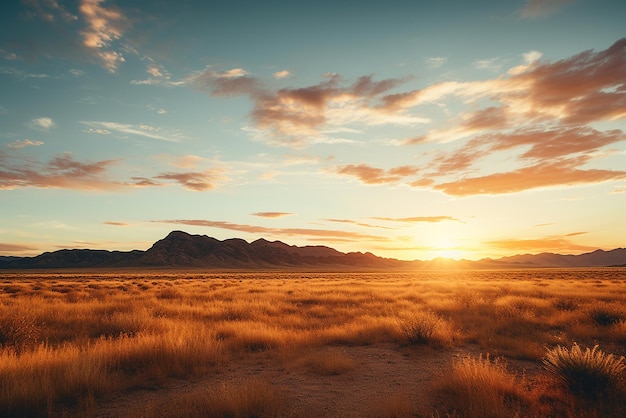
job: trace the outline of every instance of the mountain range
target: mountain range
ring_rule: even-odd
[[[518,255],[496,259],[484,259],[476,261],[444,259],[440,258],[428,261],[407,261],[378,257],[373,254],[357,252],[343,253],[327,246],[296,246],[277,241],[257,240],[250,243],[242,239],[233,238],[221,241],[205,235],[193,235],[180,231],[173,231],[164,238],[153,244],[148,250],[118,251],[80,249],[65,249],[29,257],[0,256],[0,269],[30,269],[123,268],[141,269],[145,268],[265,269],[311,268],[316,269],[424,269],[455,268],[479,269],[492,268],[585,267],[626,266],[626,248],[620,248],[608,251],[600,250],[578,255],[565,255],[549,253]]]

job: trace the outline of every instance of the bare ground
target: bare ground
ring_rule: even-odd
[[[342,354],[352,359],[355,365],[352,370],[336,375],[328,375],[317,373],[304,365],[298,356],[273,353],[252,353],[242,358],[232,359],[220,367],[218,372],[197,380],[180,380],[155,389],[139,389],[122,394],[98,404],[94,412],[96,417],[125,417],[146,414],[159,416],[158,409],[168,406],[168,400],[174,402],[179,397],[221,385],[235,385],[257,380],[268,382],[281,393],[289,416],[300,417],[367,417],[381,416],[389,408],[409,405],[412,416],[431,416],[439,405],[431,389],[432,383],[445,374],[454,358],[468,355],[477,356],[481,353],[475,346],[438,350],[427,347],[401,347],[396,344],[387,343],[369,346],[320,347],[306,355],[322,354],[325,350],[340,350]],[[519,361],[509,365],[514,372],[531,374],[538,367],[536,363]]]

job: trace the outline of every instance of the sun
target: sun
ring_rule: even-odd
[[[432,252],[436,258],[446,258],[459,259],[464,257],[465,251],[458,243],[448,238],[442,238],[435,243],[432,247]]]

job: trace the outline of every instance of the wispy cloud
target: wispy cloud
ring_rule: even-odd
[[[222,168],[215,168],[198,172],[167,172],[153,177],[154,179],[165,180],[172,180],[178,183],[187,189],[195,191],[206,191],[215,189],[220,181],[224,180],[224,174]]]
[[[129,224],[124,222],[110,221],[105,221],[102,223],[107,225],[114,226],[129,226]]]
[[[363,234],[344,230],[310,229],[306,228],[270,228],[254,225],[240,224],[222,221],[204,220],[156,220],[151,222],[161,223],[176,224],[224,229],[254,234],[264,234],[267,236],[273,236],[304,237],[308,239],[322,238],[333,239],[342,239],[348,242],[353,242],[365,239],[373,241],[386,242],[390,240],[386,237]]]
[[[14,149],[19,149],[32,146],[39,146],[44,144],[44,142],[40,141],[34,141],[29,139],[26,139],[22,140],[16,140],[12,142],[7,144],[8,147]]]
[[[54,121],[49,117],[42,117],[31,120],[28,126],[32,129],[43,131],[48,131],[54,127],[56,125]]]
[[[407,223],[437,223],[447,221],[459,221],[458,219],[450,216],[418,216],[414,217],[403,217],[399,218],[381,217],[377,217],[371,218],[377,220],[398,222]]]
[[[508,172],[497,173],[481,176],[464,178],[450,182],[435,184],[433,188],[453,196],[463,196],[487,194],[499,194],[514,193],[542,187],[557,187],[588,184],[616,180],[626,180],[626,171],[593,169],[579,169],[578,167],[584,165],[591,158],[583,156],[575,158],[558,160],[554,162],[543,162],[527,167]]]
[[[400,112],[389,113],[378,103],[385,93],[395,88],[405,80],[391,79],[375,81],[372,76],[363,76],[350,85],[346,85],[338,74],[328,74],[323,81],[315,85],[303,87],[272,90],[256,77],[251,76],[244,70],[237,68],[222,72],[218,72],[210,68],[190,76],[191,83],[200,89],[207,90],[214,96],[248,96],[254,105],[251,116],[255,124],[255,132],[263,132],[258,137],[263,138],[275,145],[292,146],[301,146],[317,142],[331,142],[327,139],[319,141],[339,126],[343,129],[355,123],[370,125],[393,124],[410,125],[427,122],[425,118]]]
[[[82,0],[79,7],[80,14],[86,23],[86,28],[81,32],[83,40],[83,45],[94,52],[108,71],[113,73],[117,71],[118,66],[126,60],[120,50],[113,49],[113,43],[121,38],[129,24],[128,20],[121,10],[113,6],[104,7],[105,0]]]
[[[81,121],[80,123],[89,127],[87,133],[106,134],[112,131],[118,132],[123,134],[140,136],[148,138],[161,140],[171,142],[178,142],[185,138],[180,132],[168,132],[160,127],[144,124],[131,124],[102,121]]]
[[[293,215],[293,213],[289,212],[255,212],[257,213],[253,213],[250,215],[265,218],[279,218]]]
[[[438,68],[442,66],[447,62],[447,58],[445,57],[431,57],[426,59],[426,64],[431,68]]]
[[[25,187],[46,188],[61,188],[85,190],[111,190],[121,186],[106,176],[108,168],[115,164],[117,160],[106,160],[87,163],[83,163],[75,160],[71,153],[64,153],[53,158],[45,164],[27,160],[21,161],[13,161],[15,164],[10,164],[11,160],[2,158],[0,153],[0,189],[12,189]]]
[[[548,17],[561,11],[568,5],[574,3],[574,0],[528,0],[520,13],[521,17],[525,19],[535,19]]]
[[[592,251],[598,248],[594,247],[591,247],[574,243],[565,237],[553,236],[548,237],[543,237],[527,239],[506,239],[489,241],[484,244],[496,249],[523,252],[565,252],[572,251],[576,252],[585,251]]]
[[[357,221],[348,219],[336,219],[330,218],[328,219],[324,219],[324,221],[338,223],[355,225],[357,226],[370,228],[387,229],[394,229],[392,228],[379,225],[375,225]]]
[[[9,243],[4,243],[0,242],[0,252],[7,253],[18,253],[29,252],[37,250],[38,248],[33,246],[21,244]]]

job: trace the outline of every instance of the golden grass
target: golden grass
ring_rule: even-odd
[[[526,406],[527,396],[524,392],[523,383],[517,376],[509,372],[505,362],[500,358],[492,359],[488,356],[479,358],[466,357],[456,360],[452,366],[451,372],[438,383],[436,389],[447,401],[448,413],[458,414],[463,417],[476,418],[519,416],[522,408]]]
[[[246,356],[269,356],[279,360],[301,357],[308,371],[321,376],[352,373],[359,366],[340,349],[344,346],[394,344],[401,350],[422,350],[424,345],[439,350],[463,350],[464,346],[510,360],[523,359],[540,364],[548,347],[578,343],[589,345],[600,344],[618,355],[625,355],[626,331],[626,269],[596,269],[592,270],[552,270],[356,273],[247,272],[235,273],[77,273],[41,274],[5,273],[0,276],[0,415],[45,416],[94,405],[118,393],[144,387],[158,388],[175,378],[199,377],[221,372]],[[480,388],[512,380],[503,363],[485,358],[463,360],[454,365],[452,376],[457,376],[457,391],[463,379]],[[390,402],[401,416],[411,409],[398,399]],[[506,397],[519,397],[520,393],[491,391]]]

